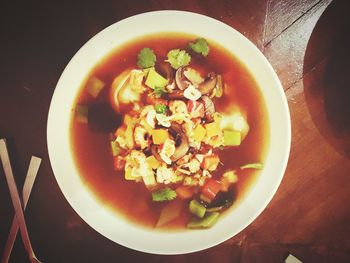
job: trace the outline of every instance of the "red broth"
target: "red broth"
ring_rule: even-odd
[[[158,62],[165,60],[168,51],[175,48],[185,49],[189,41],[193,41],[197,37],[181,34],[160,34],[140,38],[126,44],[113,51],[96,65],[87,78],[94,76],[104,81],[107,85],[95,100],[85,90],[85,82],[81,88],[76,99],[76,104],[89,105],[89,124],[85,124],[74,121],[74,115],[71,119],[71,145],[74,158],[82,179],[86,185],[102,204],[111,208],[118,217],[122,216],[128,220],[145,227],[154,228],[164,203],[152,202],[150,193],[143,184],[125,180],[123,174],[115,172],[113,166],[113,159],[110,147],[110,134],[121,122],[121,116],[115,113],[109,102],[109,90],[113,79],[127,68],[136,68],[137,54],[143,47],[148,47],[154,50]],[[264,101],[257,85],[248,70],[231,54],[218,45],[209,41],[210,51],[208,56],[204,58],[193,54],[190,66],[207,73],[211,71],[221,74],[224,82],[227,86],[222,97],[214,100],[217,112],[229,112],[234,105],[239,105],[247,114],[247,119],[250,127],[249,134],[238,148],[230,148],[219,152],[219,156],[223,166],[219,166],[214,175],[219,174],[228,169],[234,169],[246,163],[258,162],[264,162],[269,139],[269,122]],[[246,195],[259,174],[258,170],[248,169],[238,172],[239,180],[235,187],[236,205]],[[181,215],[176,219],[162,227],[162,229],[184,229],[189,219],[188,202],[176,200],[174,202],[183,202]]]

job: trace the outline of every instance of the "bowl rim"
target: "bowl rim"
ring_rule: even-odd
[[[84,44],[72,58],[64,70],[57,83],[50,105],[47,122],[47,142],[49,157],[53,172],[60,189],[68,202],[84,221],[102,235],[119,244],[132,249],[148,253],[168,255],[191,253],[212,247],[236,235],[249,225],[261,214],[273,197],[281,182],[286,169],[290,151],[291,141],[291,125],[290,114],[286,97],[281,83],[269,62],[257,47],[244,36],[235,29],[220,21],[207,16],[187,11],[169,10],[162,10],[143,13],[135,15],[119,21],[102,30]],[[115,221],[111,222],[105,221],[103,226],[98,225],[99,218],[111,218],[112,213],[105,208],[100,211],[89,212],[91,204],[81,204],[76,200],[87,202],[97,202],[84,188],[77,190],[71,187],[63,175],[65,164],[69,168],[73,164],[72,160],[67,160],[68,156],[62,156],[62,152],[67,154],[67,146],[60,143],[67,131],[57,134],[57,123],[66,123],[65,116],[71,109],[66,109],[60,114],[58,104],[63,100],[68,99],[62,91],[68,80],[77,66],[83,62],[87,51],[94,50],[94,46],[102,41],[103,37],[134,23],[144,22],[156,26],[163,17],[179,18],[192,21],[195,26],[199,23],[207,23],[208,28],[218,29],[229,34],[223,36],[223,40],[232,38],[244,45],[246,56],[252,56],[261,67],[257,69],[268,74],[262,78],[274,84],[273,94],[277,99],[275,108],[270,109],[267,104],[269,118],[273,111],[279,110],[278,120],[270,119],[270,127],[272,122],[281,121],[282,138],[279,143],[283,143],[280,150],[282,154],[279,160],[279,165],[276,171],[275,181],[270,183],[269,191],[263,194],[263,199],[259,200],[246,198],[245,208],[249,214],[237,229],[223,232],[223,225],[231,223],[226,216],[217,224],[221,227],[198,231],[169,233],[155,232],[125,223]],[[74,166],[69,172],[74,173],[74,183],[84,186],[83,182],[78,177],[77,170]],[[151,239],[157,239],[162,244],[153,247],[148,244]],[[137,233],[143,238],[150,239],[145,241],[129,239]],[[101,58],[111,50],[96,54],[95,62],[97,57]],[[166,26],[164,22],[156,32],[171,32],[162,30]],[[81,83],[82,79],[73,79],[72,86]],[[113,224],[117,224],[121,229],[117,233],[113,229]],[[173,25],[173,32],[183,33],[183,29],[176,31]],[[249,191],[251,192],[261,184],[257,184]],[[255,77],[250,68],[246,66],[251,75]],[[222,40],[215,39],[216,42],[222,45]],[[219,229],[218,233],[214,233],[212,229]],[[121,43],[125,43],[129,39],[124,39]],[[265,155],[270,155],[270,148]],[[263,91],[262,91],[265,101],[267,100]],[[228,50],[238,57],[235,52]],[[255,203],[260,203],[257,208]],[[140,36],[148,34],[137,34]],[[76,88],[76,93],[80,90]]]

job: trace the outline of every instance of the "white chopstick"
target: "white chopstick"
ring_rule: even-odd
[[[38,171],[41,163],[41,158],[33,156],[32,155],[29,166],[25,180],[23,189],[22,193],[23,201],[23,210],[25,210],[31,191]],[[16,216],[14,216],[11,227],[5,247],[3,255],[1,261],[1,263],[8,263],[14,243],[16,239],[17,233],[19,228],[18,223],[16,219]]]
[[[17,187],[14,178],[5,141],[4,139],[0,139],[0,155],[7,182],[9,188],[12,201],[15,210],[16,218],[18,223],[24,246],[29,256],[30,262],[40,262],[36,257],[33,250],[29,237],[28,232],[26,225],[21,203]]]

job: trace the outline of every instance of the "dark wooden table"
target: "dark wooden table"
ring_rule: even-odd
[[[22,188],[26,171],[31,155],[41,156],[43,160],[25,215],[34,249],[38,257],[45,262],[239,262],[282,262],[290,252],[305,262],[350,262],[350,51],[350,5],[348,1],[312,0],[212,0],[200,1],[142,0],[109,1],[72,1],[65,3],[61,1],[0,1],[0,137],[7,137],[17,184]],[[292,148],[288,167],[281,185],[269,206],[250,226],[233,238],[213,248],[193,254],[174,256],[157,256],[134,251],[113,243],[90,228],[67,203],[56,183],[48,158],[46,138],[46,127],[49,104],[57,81],[63,69],[75,52],[92,36],[107,26],[129,16],[147,11],[173,9],[197,12],[220,20],[237,29],[253,42],[267,57],[280,77],[288,99],[292,121]],[[13,209],[3,172],[0,168],[0,252],[4,247],[13,215]],[[20,238],[18,236],[10,262],[28,262],[27,257]]]

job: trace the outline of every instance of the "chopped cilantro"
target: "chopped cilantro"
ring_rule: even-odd
[[[164,87],[162,87],[156,86],[155,88],[154,86],[153,94],[158,98],[160,98],[163,94],[165,91],[164,92]]]
[[[166,62],[169,62],[174,69],[178,69],[179,67],[188,65],[191,59],[191,56],[184,50],[176,49],[172,49],[174,50],[170,50],[167,55],[167,59]]]
[[[152,49],[148,48],[143,48],[138,54],[138,59],[137,63],[138,67],[143,68],[149,68],[154,66],[156,61],[156,57]]]
[[[203,56],[207,56],[209,52],[209,47],[207,41],[203,38],[199,38],[193,43],[189,43],[189,47],[195,52],[199,54],[202,54]]]
[[[157,113],[164,114],[167,112],[167,106],[163,104],[156,104],[155,106],[155,110]]]
[[[152,200],[157,202],[162,201],[166,201],[175,199],[177,195],[175,191],[168,187],[161,189],[152,192]]]

